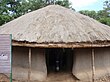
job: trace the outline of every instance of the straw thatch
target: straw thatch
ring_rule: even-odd
[[[59,43],[82,42],[87,42],[104,41],[110,41],[110,27],[106,25],[102,24],[95,20],[89,17],[78,13],[66,8],[62,7],[58,5],[52,5],[45,7],[41,9],[31,12],[20,17],[0,27],[0,34],[11,34],[13,35],[12,38],[14,41],[24,41],[28,42],[43,43]]]

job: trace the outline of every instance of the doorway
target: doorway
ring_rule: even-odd
[[[46,49],[46,58],[47,72],[48,73],[47,76],[48,76],[46,81],[44,82],[75,82],[75,78],[72,73],[72,68],[74,64],[73,60],[74,58],[74,50],[69,48],[61,49],[63,48],[50,48]]]
[[[55,73],[59,73],[64,72],[64,73],[68,72],[69,73],[70,72],[71,74],[73,65],[73,61],[74,57],[73,59],[74,55],[73,50],[69,48],[61,49],[63,48],[48,48],[50,49],[46,49],[46,61],[47,69],[48,73],[53,73],[51,72]]]

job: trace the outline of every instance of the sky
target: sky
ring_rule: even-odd
[[[68,0],[72,3],[72,7],[77,11],[84,10],[95,10],[96,11],[104,9],[103,8],[103,2],[106,0]]]

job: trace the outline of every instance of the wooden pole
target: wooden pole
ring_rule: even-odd
[[[29,48],[29,64],[28,75],[28,82],[30,82],[30,78],[31,72],[31,48]]]
[[[92,82],[94,82],[95,76],[95,56],[94,49],[92,49],[92,63],[91,61],[92,65]]]

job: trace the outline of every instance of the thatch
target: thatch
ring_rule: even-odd
[[[0,34],[11,34],[13,35],[12,38],[14,41],[24,41],[28,42],[43,43],[64,43],[87,42],[104,41],[110,41],[110,27],[106,25],[102,24],[95,20],[87,16],[85,16],[72,10],[62,7],[58,5],[52,5],[45,7],[41,9],[28,13],[8,23],[7,23],[0,27]]]

